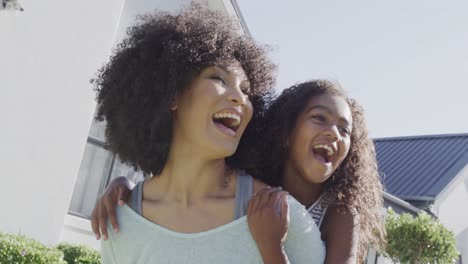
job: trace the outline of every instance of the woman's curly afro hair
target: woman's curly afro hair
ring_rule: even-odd
[[[195,77],[205,68],[211,66],[227,66],[235,61],[240,63],[250,82],[251,88],[250,99],[254,107],[255,114],[243,137],[235,154],[227,160],[228,165],[234,169],[243,167],[242,157],[246,157],[257,131],[256,121],[262,114],[274,82],[274,66],[267,57],[266,51],[251,39],[239,34],[239,30],[233,22],[218,12],[212,11],[198,5],[193,4],[188,8],[176,14],[159,11],[139,16],[136,25],[128,28],[126,38],[115,49],[108,63],[99,70],[96,78],[92,80],[95,86],[98,106],[95,120],[107,122],[106,131],[107,148],[116,154],[124,162],[143,172],[145,176],[160,174],[166,162],[172,137],[172,113],[170,108],[174,98],[184,92]]]
[[[299,116],[307,105],[311,98],[324,95],[342,96],[347,102],[352,112],[353,124],[350,149],[345,159],[330,178],[325,181],[323,191],[328,193],[341,208],[346,208],[359,214],[359,259],[363,260],[369,244],[378,247],[382,244],[384,233],[381,209],[383,205],[383,190],[377,168],[374,144],[368,135],[362,107],[354,100],[347,97],[338,85],[326,80],[315,80],[296,85],[283,91],[281,95],[272,103],[265,116],[265,124],[263,129],[262,140],[257,145],[258,151],[262,153],[259,157],[258,166],[250,172],[260,179],[271,185],[277,186],[281,184],[284,165],[288,154],[286,142]]]

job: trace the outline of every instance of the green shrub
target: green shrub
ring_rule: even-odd
[[[417,218],[407,214],[398,215],[390,208],[388,211],[388,216],[386,220],[385,226],[387,234],[387,246],[384,255],[392,259],[401,263],[412,263],[410,264],[426,263],[439,264],[454,263],[458,256],[454,234],[438,222],[425,213],[420,213]]]
[[[63,253],[57,249],[47,247],[34,240],[21,235],[12,235],[0,232],[0,264],[67,264],[63,259]]]
[[[76,245],[65,243],[60,243],[56,248],[64,253],[64,257],[65,261],[69,264],[100,264],[100,253],[97,251],[88,247],[81,245]]]

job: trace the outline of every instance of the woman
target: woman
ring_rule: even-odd
[[[246,147],[254,141],[256,117],[253,112],[261,113],[265,98],[272,86],[272,66],[268,61],[263,50],[250,40],[238,36],[231,23],[220,15],[197,6],[193,6],[177,15],[159,13],[142,16],[139,23],[128,31],[129,36],[118,47],[108,64],[103,67],[95,81],[98,105],[97,120],[107,120],[106,135],[108,146],[123,161],[142,171],[147,178],[133,189],[128,205],[117,208],[116,214],[121,226],[118,231],[108,230],[109,239],[102,242],[102,255],[103,263],[245,263],[258,263],[263,259],[249,232],[246,216],[246,204],[251,195],[267,186],[240,170],[248,160],[241,159],[251,155]],[[270,189],[270,198],[282,211],[276,214],[282,220],[290,216],[289,237],[284,241],[284,232],[276,232],[290,260],[296,263],[321,262],[325,256],[317,227],[305,214],[305,209],[292,198],[278,202],[284,194],[277,189]],[[298,245],[306,243],[305,249]]]

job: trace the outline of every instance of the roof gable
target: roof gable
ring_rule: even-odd
[[[411,197],[429,198],[433,198],[438,195],[463,168],[468,162],[468,134],[455,134],[451,135],[439,135],[403,137],[374,139],[374,142],[376,146],[377,158],[381,175],[387,192],[406,200],[412,200]]]

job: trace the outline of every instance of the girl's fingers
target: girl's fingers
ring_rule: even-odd
[[[288,193],[282,190],[279,190],[273,193],[272,192],[270,199],[269,204],[268,206],[275,209],[275,214],[276,212],[279,216],[282,209],[281,208],[281,201]]]
[[[281,189],[278,187],[275,188],[269,188],[269,189],[264,191],[261,195],[261,200],[262,204],[266,205],[269,201],[271,199],[271,195]]]
[[[251,203],[251,214],[259,211],[261,207],[262,196],[264,191],[265,190],[260,190],[262,191],[258,193],[250,199]]]
[[[256,212],[260,212],[262,209],[271,208],[276,208],[278,198],[282,193],[286,193],[279,187],[273,188],[269,187],[265,187],[267,188],[262,189],[255,194],[249,201],[247,211],[248,209],[248,214],[251,215]]]
[[[281,212],[281,219],[283,219],[287,222],[285,223],[289,223],[290,219],[289,209],[289,205],[287,201],[287,196],[285,196],[283,200],[282,198],[281,205],[282,203]]]
[[[282,196],[281,195],[279,202],[281,210],[280,211],[280,218],[283,220],[287,220],[289,217],[289,206],[287,200],[287,194]]]
[[[264,193],[271,189],[272,188],[268,186],[260,190],[256,193],[255,193],[253,197],[257,197],[255,198],[261,197],[263,196],[263,192]]]
[[[268,186],[260,190],[252,196],[249,202],[251,202],[252,203],[251,210],[252,213],[258,211],[263,203],[262,201],[264,200],[265,194],[269,192],[272,188]]]
[[[268,195],[263,202],[265,207],[274,208],[275,208],[276,210],[279,198],[284,192],[282,189],[278,188],[274,190],[265,195],[265,196]]]

